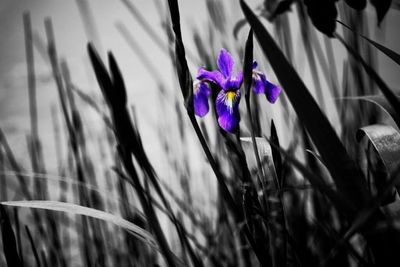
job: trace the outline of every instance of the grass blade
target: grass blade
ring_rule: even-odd
[[[9,218],[5,209],[2,204],[1,206],[0,204],[0,223],[2,235],[3,249],[7,264],[10,267],[18,267],[22,266],[22,263],[17,250],[17,244],[14,233]]]
[[[400,116],[400,102],[396,95],[393,92],[384,81],[377,73],[374,69],[365,62],[359,53],[349,46],[341,36],[337,34],[335,34],[335,36],[345,47],[348,51],[354,58],[354,59],[362,65],[364,69],[370,77],[378,86],[381,91],[393,108],[398,115]]]
[[[340,99],[338,100],[351,100],[366,101],[374,104],[381,108],[381,109],[391,117],[399,128],[400,128],[400,118],[399,114],[395,111],[393,107],[383,95],[372,95],[370,96],[349,97],[338,98]],[[399,99],[398,95],[397,98]]]
[[[25,225],[25,229],[28,236],[31,247],[33,252],[37,267],[41,267],[41,265],[38,253],[36,249],[36,246],[35,246],[33,238],[27,225]]]
[[[48,210],[64,212],[77,215],[83,215],[89,217],[94,218],[108,222],[118,226],[122,228],[137,238],[155,249],[159,250],[152,235],[144,229],[122,218],[112,214],[103,211],[90,208],[70,203],[61,202],[55,201],[6,201],[1,203],[2,205],[31,208]]]
[[[293,106],[301,122],[303,123],[325,162],[339,190],[356,207],[364,207],[369,198],[366,183],[358,167],[348,154],[328,120],[322,112],[297,73],[287,60],[268,32],[244,1],[240,1],[244,14],[251,25],[265,55],[268,59],[275,72],[277,77]],[[352,217],[355,214],[347,214]]]
[[[378,43],[359,33],[358,33],[350,27],[344,23],[338,20],[336,21],[346,28],[355,33],[359,36],[361,37],[387,56],[399,65],[400,65],[400,54]]]

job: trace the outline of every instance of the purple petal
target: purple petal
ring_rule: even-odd
[[[218,95],[216,101],[216,109],[218,116],[218,122],[221,128],[228,132],[232,133],[236,129],[238,125],[240,120],[239,108],[240,96],[241,98],[240,90],[232,91],[227,91],[221,90]]]
[[[241,87],[243,80],[243,72],[239,70],[235,78],[233,79],[229,79],[225,82],[223,90],[237,90]]]
[[[208,113],[209,109],[208,97],[210,93],[210,90],[207,84],[203,82],[198,82],[200,83],[195,84],[193,100],[194,107],[194,111],[197,116],[202,117],[204,116]]]
[[[258,72],[254,72],[253,75],[253,91],[254,93],[259,94],[265,93],[265,82],[267,81],[265,75],[261,73]]]
[[[202,67],[201,66],[198,70],[197,77],[195,77],[199,80],[204,80],[210,82],[212,82],[217,85],[223,88],[224,82],[224,76],[218,71],[217,70],[213,71],[209,71],[205,69]]]
[[[224,49],[221,49],[220,53],[217,60],[217,64],[221,73],[223,74],[225,78],[227,78],[231,77],[233,69],[234,64],[234,60],[230,54],[229,52]]]
[[[271,103],[275,103],[281,92],[281,88],[276,85],[272,83],[267,80],[265,80],[265,82],[266,96],[267,100]]]
[[[257,61],[254,60],[252,66],[253,71],[255,68],[257,68],[258,64]]]

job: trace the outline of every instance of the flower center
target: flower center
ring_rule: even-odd
[[[233,110],[233,104],[236,97],[236,92],[234,91],[229,91],[226,93],[225,100],[225,105],[229,107],[231,113]]]

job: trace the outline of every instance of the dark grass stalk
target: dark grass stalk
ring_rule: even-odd
[[[7,180],[5,175],[3,175],[3,173],[6,169],[6,165],[5,157],[2,146],[0,146],[0,186],[0,199],[1,201],[5,201],[8,200],[7,185]]]
[[[13,230],[7,213],[3,205],[0,205],[0,227],[2,234],[3,251],[5,256],[8,267],[22,267],[23,265],[17,250],[17,244]]]
[[[268,32],[247,5],[242,1],[240,1],[244,13],[246,17],[251,25],[265,55],[269,60],[282,86],[290,100],[300,120],[307,129],[312,139],[325,161],[330,172],[342,195],[349,199],[354,207],[364,207],[370,198],[367,191],[365,181],[359,168],[350,157],[326,117],[321,110],[296,72],[287,60]],[[348,212],[348,219],[355,215],[353,212]]]
[[[30,118],[31,128],[31,136],[28,140],[28,151],[30,151],[32,168],[37,173],[45,173],[44,161],[42,153],[41,143],[39,138],[38,131],[37,103],[36,94],[36,83],[35,74],[32,32],[30,14],[28,13],[24,13],[23,18],[25,38],[25,49],[27,65],[28,81],[29,103]],[[37,199],[43,199],[47,197],[47,185],[44,181],[36,180],[34,182],[34,194]]]
[[[83,163],[79,153],[79,146],[77,134],[74,129],[73,123],[71,119],[70,111],[67,105],[67,100],[65,88],[62,79],[55,43],[53,28],[51,20],[48,17],[45,21],[45,26],[48,43],[48,53],[50,60],[54,79],[56,83],[60,102],[69,138],[69,142],[75,162],[75,168],[77,173],[77,177],[79,182],[85,183],[85,178],[84,174]],[[92,266],[92,251],[89,246],[90,236],[90,232],[88,226],[87,218],[83,217],[80,219],[82,226],[82,239],[80,243],[82,253],[87,266]],[[83,188],[79,187],[78,193],[80,205],[88,206],[89,200],[87,194]]]
[[[250,29],[246,43],[245,53],[244,66],[244,80],[245,100],[247,112],[249,116],[250,120],[251,136],[253,148],[254,155],[256,160],[258,172],[258,179],[261,186],[262,184],[261,180],[265,180],[265,173],[263,168],[261,164],[260,157],[258,151],[257,145],[255,141],[255,128],[253,123],[254,121],[251,110],[250,103],[250,97],[252,82],[252,75],[253,53],[253,33]],[[266,189],[262,185],[263,191]]]
[[[172,20],[172,25],[175,36],[175,55],[177,66],[177,72],[181,89],[183,95],[188,116],[209,162],[215,174],[224,200],[227,204],[230,210],[233,212],[236,222],[242,222],[244,217],[241,209],[238,208],[225,183],[225,179],[212,155],[194,115],[192,98],[193,94],[192,81],[188,68],[185,53],[185,49],[182,40],[180,25],[180,19],[178,5],[177,1],[169,0],[168,3],[169,4],[170,16]],[[244,227],[244,232],[256,255],[262,265],[265,266],[268,264],[267,256],[261,248],[257,247],[247,227]]]
[[[125,86],[121,75],[112,54],[109,54],[110,65],[112,74],[112,80],[93,47],[89,43],[88,48],[89,55],[100,87],[112,113],[116,138],[119,144],[119,153],[126,170],[136,187],[136,191],[139,197],[142,207],[148,217],[150,226],[151,226],[165,258],[169,266],[175,266],[176,264],[162,230],[152,205],[148,201],[144,193],[143,188],[132,161],[131,155],[133,154],[147,176],[155,187],[162,200],[164,205],[167,204],[167,208],[169,207],[161,192],[156,188],[158,184],[154,175],[154,171],[143,149],[140,139],[139,133],[134,129],[129,116],[127,108]]]
[[[209,253],[209,249],[205,247],[199,243],[196,236],[188,231],[183,224],[180,223],[180,219],[177,226],[182,233],[193,242],[193,243],[199,250],[205,254]],[[169,218],[172,223],[175,223],[174,219],[162,205],[153,197],[147,192],[147,197],[156,208],[163,213]],[[130,184],[134,189],[136,186],[129,177],[128,177],[117,167],[113,169],[116,173],[121,179],[117,180],[120,182],[125,181]],[[195,218],[192,218],[192,223],[201,231],[202,231],[204,236],[212,235],[212,231],[205,229],[205,226]],[[169,188],[165,187],[166,190],[171,196],[175,201],[175,202],[181,209],[184,213],[187,207],[181,207],[185,204],[172,192]],[[185,214],[190,218],[191,215]],[[145,191],[148,192],[147,188]]]
[[[14,220],[16,236],[17,245],[18,253],[20,257],[22,266],[24,266],[24,261],[23,250],[21,240],[20,222],[19,220],[18,209],[13,209]]]
[[[41,263],[39,257],[34,241],[29,229],[27,225],[25,225],[25,230],[28,237],[33,254],[35,259],[36,265],[37,267],[41,267]]]
[[[33,48],[32,33],[30,13],[24,13],[23,18],[25,38],[25,50],[27,65],[28,81],[29,103],[30,116],[31,130],[31,134],[35,140],[38,136],[38,124],[37,111],[36,88],[35,70],[34,63],[34,57]]]
[[[349,26],[342,22],[338,20],[337,21],[337,22],[349,30],[353,32],[368,42],[392,60],[399,65],[400,65],[400,54],[382,45],[359,33],[354,30]]]
[[[121,157],[124,163],[125,168],[129,175],[135,185],[136,191],[138,194],[140,201],[147,216],[149,221],[149,224],[152,228],[154,232],[162,251],[165,258],[169,266],[177,266],[174,260],[163,232],[159,223],[156,215],[152,205],[148,203],[148,201],[144,193],[144,189],[141,185],[140,181],[133,164],[129,157],[130,154],[126,154],[121,146],[120,148]]]
[[[263,192],[264,199],[264,203],[266,210],[268,214],[272,214],[272,208],[268,200],[268,198],[271,196],[266,194],[267,187],[266,183],[267,179],[266,173],[261,162],[255,136],[254,118],[253,118],[250,105],[250,99],[252,80],[252,74],[253,52],[253,34],[252,30],[250,30],[246,44],[245,52],[244,69],[244,78],[245,98],[246,108],[250,119],[251,133],[251,137],[254,155],[256,160],[258,172],[258,179]],[[277,258],[276,247],[273,243],[276,237],[277,239],[276,233],[273,232],[272,228],[272,224],[266,224],[267,227],[270,253],[272,262],[272,266],[277,266],[279,261]]]

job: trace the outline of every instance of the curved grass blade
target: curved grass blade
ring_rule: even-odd
[[[378,86],[381,91],[395,111],[400,117],[400,102],[396,95],[393,92],[384,81],[371,66],[368,65],[363,59],[360,54],[347,44],[345,40],[339,35],[335,33],[335,37],[344,45],[347,50],[353,57],[353,58],[361,64],[366,72],[370,77]]]
[[[341,100],[357,100],[366,101],[374,104],[381,108],[381,109],[391,117],[399,128],[400,128],[400,117],[399,115],[390,104],[386,98],[382,95],[372,95],[370,96],[349,97],[338,98]],[[399,96],[395,96],[399,99],[400,100]]]
[[[338,23],[342,25],[346,28],[355,33],[359,36],[361,37],[387,56],[399,65],[400,65],[400,54],[378,43],[359,33],[358,33],[350,27],[344,23],[338,20],[337,21]]]
[[[395,129],[391,126],[387,125],[370,125],[357,130],[357,140],[360,141],[365,136],[369,139],[380,156],[383,162],[390,173],[392,172],[399,162],[400,158],[400,133]]]
[[[122,218],[112,214],[99,210],[82,206],[76,204],[63,202],[53,201],[6,201],[1,203],[2,205],[40,209],[65,212],[77,215],[82,215],[102,220],[113,224],[118,226],[122,228],[137,238],[158,251],[159,249],[154,239],[150,233],[144,229]]]
[[[333,128],[311,95],[303,82],[297,73],[287,60],[268,32],[244,1],[240,1],[242,9],[254,32],[266,57],[274,70],[279,81],[292,104],[300,120],[306,128],[309,134],[320,153],[338,188],[338,191],[355,206],[359,208],[365,206],[369,198],[366,183],[358,167],[348,154]],[[350,218],[355,215],[350,213]]]
[[[369,125],[358,130],[356,136],[359,143],[363,137],[366,136],[372,144],[375,149],[376,150],[386,169],[386,172],[388,176],[394,171],[400,160],[400,133],[396,129],[391,126],[387,125]],[[396,185],[397,190],[399,191],[399,185]],[[375,181],[375,184],[378,184],[378,181]]]

